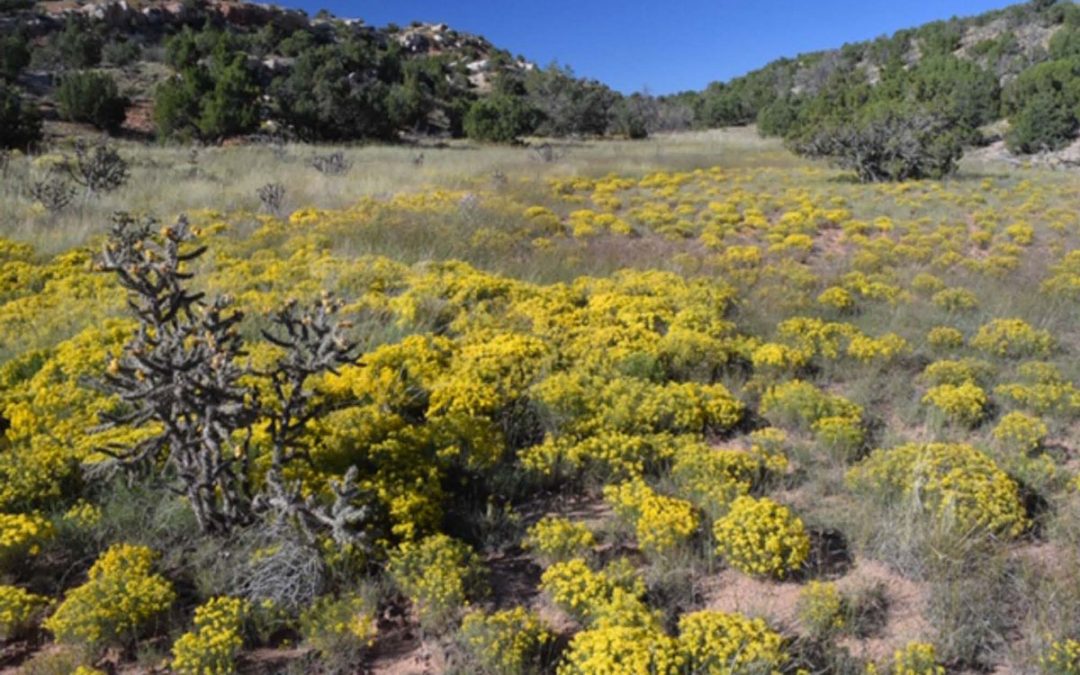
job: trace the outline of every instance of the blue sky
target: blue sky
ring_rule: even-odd
[[[832,47],[877,36],[938,19],[974,14],[1014,4],[1006,0],[915,0],[896,2],[869,0],[669,0],[665,2],[642,2],[607,0],[379,0],[277,0],[281,4],[314,12],[324,7],[339,16],[361,18],[373,26],[394,22],[404,26],[413,20],[446,23],[456,29],[485,36],[496,45],[545,66],[554,60],[572,66],[578,75],[596,78],[625,93],[647,89],[656,95],[703,87],[713,80],[727,80],[779,57]]]

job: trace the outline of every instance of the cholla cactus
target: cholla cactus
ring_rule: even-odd
[[[346,174],[352,169],[352,163],[344,157],[344,154],[340,151],[325,155],[321,155],[314,157],[311,163],[313,167],[321,173],[333,176],[341,176]]]
[[[80,140],[75,147],[75,157],[65,159],[64,168],[73,181],[84,187],[89,195],[96,195],[103,192],[111,192],[124,185],[129,177],[128,162],[122,158],[116,149],[102,142],[90,147]]]
[[[46,179],[35,181],[31,184],[28,191],[31,198],[42,205],[51,213],[59,213],[69,206],[74,199],[76,190],[64,180],[56,176],[51,176]]]
[[[268,183],[257,189],[257,194],[264,209],[272,214],[280,215],[286,191],[285,187],[280,183]]]
[[[101,269],[115,273],[129,294],[129,305],[140,323],[135,336],[107,367],[105,386],[127,404],[124,412],[106,417],[106,426],[158,424],[160,431],[131,447],[102,449],[125,467],[146,467],[168,464],[175,473],[204,533],[226,532],[263,514],[297,525],[311,544],[319,532],[328,531],[338,543],[361,543],[366,532],[360,525],[369,518],[368,506],[357,506],[356,468],[330,486],[337,499],[328,507],[301,495],[300,486],[285,483],[284,468],[304,453],[300,437],[307,423],[324,412],[312,403],[312,393],[304,386],[309,377],[353,360],[354,346],[342,336],[346,325],[336,318],[341,305],[326,296],[312,311],[301,311],[294,301],[271,317],[275,330],[264,332],[265,338],[285,351],[268,371],[259,372],[241,364],[244,343],[237,328],[244,315],[231,309],[226,298],[205,302],[202,294],[189,291],[184,282],[192,276],[183,268],[207,249],[191,245],[193,236],[185,218],[153,235],[153,221],[139,221],[119,213],[101,258]],[[272,443],[271,463],[264,492],[256,493],[249,481],[250,440],[256,423],[267,425]],[[262,405],[256,387],[241,381],[250,376],[265,378],[276,395],[274,405]]]
[[[205,247],[189,248],[192,233],[185,218],[162,230],[159,238],[152,235],[153,220],[139,222],[125,214],[117,215],[100,261],[103,269],[114,273],[129,294],[129,305],[140,325],[121,357],[111,360],[106,371],[106,386],[126,402],[126,412],[107,416],[107,424],[139,426],[157,422],[162,430],[129,448],[109,448],[105,450],[127,465],[150,465],[165,457],[178,477],[200,527],[207,532],[222,532],[251,520],[246,441],[236,446],[236,432],[250,428],[258,413],[240,380],[246,373],[237,361],[244,351],[237,328],[244,315],[230,310],[226,299],[218,298],[208,305],[202,302],[203,294],[189,291],[183,282],[191,276],[182,268],[205,251]]]
[[[291,302],[271,317],[276,330],[263,332],[264,338],[285,350],[285,355],[266,376],[270,381],[280,405],[275,411],[267,411],[270,433],[273,443],[271,468],[267,475],[266,491],[259,497],[256,506],[258,510],[270,513],[277,519],[295,523],[312,542],[317,531],[327,530],[338,544],[364,544],[367,534],[360,526],[371,517],[370,506],[353,506],[360,494],[355,484],[359,472],[355,467],[349,469],[341,481],[332,481],[330,487],[336,498],[329,508],[319,505],[312,496],[303,497],[300,484],[287,484],[283,476],[283,468],[304,453],[303,447],[298,441],[308,423],[323,413],[312,402],[312,394],[304,385],[309,377],[335,368],[353,360],[355,345],[345,339],[342,330],[348,325],[335,319],[341,304],[325,296],[312,311],[301,311],[295,302]]]

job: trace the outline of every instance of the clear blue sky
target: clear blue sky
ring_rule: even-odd
[[[712,0],[669,0],[665,3],[606,0],[358,0],[278,0],[278,4],[306,9],[311,14],[324,7],[340,17],[363,18],[367,23],[380,26],[390,22],[406,25],[411,21],[444,22],[458,30],[484,35],[496,45],[545,66],[554,60],[572,66],[578,75],[596,78],[625,93],[646,89],[658,95],[702,87],[714,80],[727,80],[781,57],[871,38],[938,19],[975,14],[1015,3],[1007,0]]]

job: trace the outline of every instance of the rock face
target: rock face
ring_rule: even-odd
[[[445,54],[457,55],[463,63],[476,63],[484,60],[495,48],[481,37],[455,31],[445,24],[428,24],[418,23],[394,32],[367,25],[362,19],[311,18],[303,11],[236,0],[48,0],[38,3],[39,10],[19,16],[17,22],[37,37],[58,29],[71,16],[79,16],[95,22],[104,22],[111,28],[138,32],[165,33],[185,25],[198,28],[209,18],[216,18],[239,29],[253,31],[269,25],[286,34],[303,28],[318,33],[331,33],[343,27],[356,33],[376,38],[384,44],[392,40],[397,42],[409,56]],[[270,66],[275,69],[289,64],[276,62]],[[517,64],[517,67],[528,68],[533,64]]]
[[[74,2],[70,0],[40,2],[45,19],[62,23],[69,15],[78,15],[94,21],[102,21],[114,27],[126,26],[137,30],[142,27],[159,29],[187,24],[200,25],[208,15],[217,15],[224,21],[240,28],[257,28],[267,25],[274,25],[287,31],[308,27],[311,23],[305,12],[233,0],[201,0],[194,2],[169,1],[129,3],[125,0],[99,0],[91,2]]]

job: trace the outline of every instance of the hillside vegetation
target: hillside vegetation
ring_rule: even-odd
[[[395,140],[404,135],[466,136],[485,141],[512,141],[526,132],[554,136],[618,134],[640,136],[661,126],[659,118],[644,99],[623,97],[599,82],[577,78],[569,68],[553,65],[542,69],[479,38],[439,25],[370,27],[362,22],[238,2],[203,0],[181,3],[127,3],[105,0],[93,3],[7,3],[0,20],[0,110],[6,122],[0,145],[23,148],[40,135],[15,130],[19,107],[53,118],[90,124],[104,131],[139,133],[167,140],[214,142],[259,133],[315,142]]]
[[[1077,137],[1080,82],[1080,8],[1070,1],[1036,0],[976,16],[935,22],[865,42],[847,44],[838,49],[785,58],[726,83],[714,83],[702,92],[677,97],[693,107],[697,124],[711,127],[757,123],[762,134],[784,136],[797,148],[812,148],[814,141],[840,127],[865,126],[887,111],[912,110],[939,117],[958,143],[972,144],[982,141],[980,127],[1003,117],[1010,123],[1006,139],[1010,149],[1020,154],[1059,149]]]
[[[259,133],[322,142],[385,140],[428,135],[506,142],[529,136],[619,136],[638,138],[660,131],[756,124],[761,134],[783,136],[796,151],[851,161],[848,145],[873,143],[875,136],[904,136],[908,147],[878,149],[899,168],[871,169],[892,178],[948,173],[962,148],[995,139],[985,125],[1007,118],[1006,142],[1018,154],[1058,150],[1072,141],[1080,128],[1080,9],[1070,1],[1037,0],[977,16],[935,22],[865,42],[779,60],[728,82],[674,96],[621,95],[599,82],[576,77],[571,69],[554,64],[543,69],[484,40],[441,25],[371,27],[362,22],[223,0],[129,4],[102,0],[91,4],[7,2],[0,23],[0,113],[6,120],[3,145],[21,148],[38,138],[33,111],[115,132],[124,129],[164,139],[214,141]],[[910,160],[911,148],[931,157],[928,162]],[[924,137],[936,139],[928,149]]]

